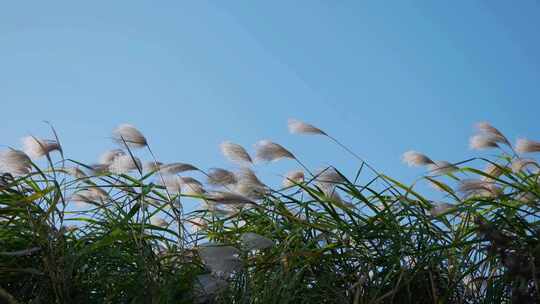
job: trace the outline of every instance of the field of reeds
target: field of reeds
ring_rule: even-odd
[[[141,162],[139,154],[155,155],[143,133],[131,125],[121,125],[111,133],[116,148],[104,153],[96,164],[85,164],[64,155],[59,137],[51,126],[51,140],[30,136],[22,139],[22,147],[5,148],[0,154],[0,303],[415,303],[538,303],[540,298],[539,164],[529,156],[540,151],[540,142],[519,138],[515,145],[498,130],[487,123],[479,123],[470,143],[472,149],[491,149],[491,158],[479,157],[456,163],[434,160],[416,151],[404,152],[403,161],[410,166],[425,166],[425,174],[411,184],[402,183],[379,171],[325,131],[297,120],[289,120],[289,131],[294,134],[325,137],[349,153],[357,174],[345,177],[338,168],[308,168],[290,151],[276,143],[265,140],[258,142],[253,157],[240,145],[226,141],[220,147],[224,155],[238,169],[204,168],[184,162],[162,164],[156,157]],[[281,185],[270,185],[258,179],[251,163],[276,161],[291,158],[303,169],[285,173]],[[443,199],[431,199],[418,192],[416,184],[430,184]],[[198,208],[185,208],[196,203]]]

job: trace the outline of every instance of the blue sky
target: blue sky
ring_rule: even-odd
[[[323,138],[288,135],[286,127],[287,118],[294,117],[315,124],[341,140],[380,170],[408,182],[423,171],[408,168],[399,161],[401,153],[412,148],[421,151],[436,159],[459,161],[475,154],[466,146],[475,121],[488,120],[512,138],[523,136],[540,139],[540,73],[539,54],[540,4],[536,1],[338,1],[141,1],[43,2],[12,1],[4,3],[0,12],[0,99],[2,123],[0,141],[3,145],[18,146],[20,137],[30,134],[50,138],[50,133],[42,120],[50,120],[58,130],[67,156],[89,163],[95,162],[102,151],[113,146],[109,138],[111,130],[120,123],[129,122],[140,128],[161,160],[191,162],[203,168],[227,165],[217,147],[225,139],[250,147],[259,139],[271,139],[287,147],[312,168],[331,164],[350,174],[356,169],[355,160]],[[256,167],[260,173],[270,178],[298,166],[290,160]]]

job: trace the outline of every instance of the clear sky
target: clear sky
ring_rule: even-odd
[[[143,131],[160,160],[191,162],[203,168],[227,165],[217,147],[222,140],[230,140],[251,148],[258,139],[270,139],[285,145],[312,168],[331,164],[349,173],[356,169],[355,161],[337,147],[322,138],[288,135],[286,127],[287,118],[294,117],[315,124],[337,137],[379,169],[408,182],[423,170],[407,168],[400,160],[401,153],[412,148],[421,151],[436,159],[459,161],[474,154],[467,147],[474,122],[488,120],[512,138],[523,136],[540,139],[540,1],[304,1],[5,1],[0,12],[0,144],[19,146],[19,138],[29,134],[50,138],[50,133],[42,120],[50,120],[58,130],[67,156],[89,163],[95,162],[102,151],[113,146],[109,138],[111,130],[120,123],[132,123]],[[272,176],[297,167],[291,160],[257,167],[261,174]]]

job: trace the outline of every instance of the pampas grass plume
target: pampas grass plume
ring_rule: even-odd
[[[268,140],[261,140],[255,144],[256,150],[256,159],[264,161],[276,161],[284,158],[297,159],[292,153],[282,146],[276,143],[272,142]]]
[[[472,136],[469,141],[469,147],[474,150],[482,150],[494,148],[498,148],[499,146],[496,139],[490,136],[487,136],[483,134],[478,134],[473,136]]]
[[[31,159],[36,159],[44,156],[55,150],[61,151],[61,148],[57,141],[53,140],[43,139],[37,138],[33,136],[26,136],[21,139],[23,150]]]
[[[32,166],[31,160],[25,152],[18,150],[12,149],[0,151],[0,172],[9,173],[15,176],[21,176],[30,173]]]
[[[325,132],[318,128],[310,124],[294,119],[292,119],[292,118],[288,120],[288,128],[291,134],[299,134],[318,135],[323,135],[328,136]]]
[[[225,157],[230,161],[242,164],[248,163],[252,163],[252,159],[246,150],[240,145],[229,141],[226,141],[222,143],[221,142],[220,147],[222,152]]]
[[[430,158],[425,155],[415,151],[406,151],[402,156],[402,161],[407,164],[407,165],[412,167],[415,166],[420,166],[431,165],[435,164]]]
[[[199,169],[195,166],[191,164],[187,163],[183,163],[177,162],[176,163],[172,163],[160,166],[160,173],[165,174],[176,174],[189,171],[198,171]]]
[[[113,140],[118,144],[122,146],[126,145],[131,148],[142,148],[147,146],[147,141],[143,134],[135,126],[128,124],[120,124],[117,128],[113,130]]]
[[[540,142],[526,139],[525,138],[521,138],[517,140],[516,145],[516,151],[519,153],[529,153],[540,152]]]
[[[285,177],[282,182],[283,187],[291,187],[295,185],[304,181],[305,176],[304,171],[300,170],[295,170],[287,173]]]
[[[233,184],[237,183],[237,179],[234,173],[224,169],[220,168],[213,168],[209,170],[208,174],[208,178],[207,180],[208,184],[216,186],[224,186]]]
[[[112,162],[109,166],[110,173],[111,172],[117,174],[123,174],[127,173],[131,171],[137,170],[142,167],[141,162],[137,157],[133,157],[130,155],[121,155],[115,158],[114,158]]]

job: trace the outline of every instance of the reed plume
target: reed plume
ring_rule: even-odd
[[[96,187],[91,187],[83,189],[82,189],[78,191],[71,196],[70,200],[74,202],[85,203],[102,203],[107,200],[109,199],[109,195],[105,191],[100,188]]]
[[[187,163],[174,162],[176,163],[164,164],[166,165],[161,165],[160,168],[159,172],[162,174],[176,174],[189,171],[199,171],[199,169],[195,166],[191,164]]]
[[[126,155],[126,153],[121,149],[111,149],[113,150],[108,150],[101,154],[98,160],[99,165],[100,164],[103,164],[110,165],[114,160],[117,157]]]
[[[494,148],[499,148],[499,146],[497,142],[494,138],[487,136],[483,134],[479,134],[471,137],[469,141],[469,147],[474,150],[482,150]]]
[[[294,119],[293,120],[292,118],[288,120],[288,128],[291,134],[297,134],[318,135],[322,135],[327,136],[327,133],[326,133],[320,129],[310,124]]]
[[[502,143],[507,145],[511,148],[511,144],[509,141],[504,135],[504,134],[487,122],[480,122],[476,124],[476,126],[477,130],[486,137],[487,137],[496,142]]]
[[[32,163],[29,157],[25,152],[18,150],[13,149],[9,149],[0,152],[0,172],[9,173],[15,176],[22,176],[30,173],[32,168]]]
[[[282,146],[276,143],[272,142],[268,140],[261,140],[255,145],[256,149],[256,159],[264,161],[276,161],[284,158],[295,159],[297,158],[289,151]]]
[[[435,165],[435,162],[425,155],[415,151],[406,151],[402,156],[402,161],[411,167],[416,166],[420,166]]]
[[[528,158],[517,158],[512,160],[511,167],[513,172],[517,173],[524,170],[528,167],[530,166],[534,167],[537,172],[539,168],[540,170],[540,166],[536,161],[536,160]]]
[[[287,173],[285,177],[282,182],[283,187],[291,187],[299,183],[302,183],[304,180],[305,174],[304,176],[304,171],[300,170],[295,170]]]
[[[61,147],[56,140],[42,139],[32,136],[26,136],[21,139],[23,150],[31,159],[37,159],[44,156],[49,154],[51,152],[56,150],[61,151]]]
[[[113,140],[122,147],[126,145],[130,148],[142,148],[147,146],[147,141],[143,134],[135,126],[128,124],[120,124],[117,128],[113,130]]]
[[[496,197],[502,194],[502,190],[494,183],[489,181],[472,179],[461,180],[459,185],[458,190],[465,198],[473,196]]]
[[[206,194],[205,198],[209,201],[217,203],[226,205],[233,204],[237,205],[238,204],[242,205],[247,204],[255,204],[252,200],[242,195],[236,193],[220,191],[213,191]]]
[[[238,163],[243,164],[249,163],[250,165],[252,163],[252,159],[246,150],[240,145],[229,141],[224,141],[226,142],[221,143],[220,147],[223,154],[230,161]]]
[[[453,164],[449,162],[445,161],[434,161],[433,164],[428,164],[427,167],[431,174],[436,175],[440,175],[449,174],[454,172],[458,170],[458,168]]]
[[[529,153],[540,152],[540,142],[526,139],[525,138],[521,138],[517,140],[516,145],[516,151],[519,153]]]
[[[231,185],[237,183],[237,179],[234,173],[224,169],[220,168],[211,168],[208,173],[207,183],[210,185],[217,186],[222,186]]]
[[[110,172],[117,174],[125,174],[131,171],[138,170],[142,166],[139,158],[131,156],[132,155],[120,155],[113,159],[114,160],[110,163],[109,168]]]

